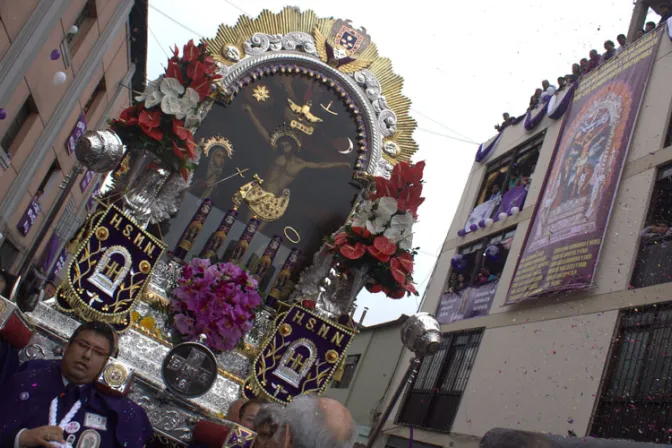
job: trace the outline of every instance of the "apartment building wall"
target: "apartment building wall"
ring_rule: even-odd
[[[516,231],[488,316],[457,321],[440,327],[444,333],[485,329],[449,433],[414,428],[415,440],[438,446],[477,446],[479,437],[494,427],[550,432],[565,435],[570,431],[580,436],[588,434],[618,324],[619,310],[646,306],[672,300],[672,282],[632,289],[631,282],[640,243],[640,232],[646,223],[653,187],[660,167],[672,162],[672,146],[666,146],[672,114],[672,40],[663,35],[643,101],[603,242],[593,288],[566,295],[540,298],[513,305],[505,305],[506,296],[562,125],[562,120],[555,121],[547,118],[530,133],[521,124],[507,128],[502,134],[500,142],[486,163],[474,163],[459,206],[427,289],[422,311],[436,313],[451,270],[451,259],[463,246],[513,227]],[[524,207],[519,214],[461,238],[457,236],[475,205],[489,164],[541,132],[546,133]],[[409,427],[395,420],[404,404],[402,397],[385,426],[388,435],[409,438]],[[392,384],[399,383],[411,354],[405,350]],[[380,437],[376,446],[385,446],[385,437]]]
[[[3,269],[16,270],[43,225],[48,225],[50,229],[35,257],[40,260],[52,233],[68,204],[74,205],[77,213],[85,217],[87,211],[85,205],[97,182],[96,176],[84,190],[80,184],[86,173],[80,175],[54,222],[44,222],[57,197],[59,185],[76,164],[76,158],[66,150],[66,143],[82,114],[89,130],[104,127],[107,119],[116,115],[131,103],[132,93],[130,82],[136,67],[131,62],[131,47],[129,14],[135,2],[131,0],[6,0],[0,6],[0,76],[0,105],[8,116],[0,122],[0,135],[5,136],[19,115],[28,111],[27,117],[19,122],[18,132],[0,152],[0,244],[4,260],[0,260]],[[26,236],[17,230],[17,225],[36,196],[41,210]],[[54,85],[53,76],[61,70],[68,77],[63,84]],[[54,61],[49,56],[58,49],[63,55]],[[69,32],[73,25],[77,25],[80,31],[73,36]],[[137,8],[147,8],[146,2],[138,2]]]

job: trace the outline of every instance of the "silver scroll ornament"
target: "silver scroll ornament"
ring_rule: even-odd
[[[75,154],[78,161],[88,169],[97,173],[104,173],[113,170],[120,163],[124,153],[124,147],[123,143],[116,133],[108,130],[100,130],[98,131],[88,131],[83,134],[77,142],[75,149]]]
[[[403,324],[401,330],[401,338],[404,346],[414,353],[419,358],[436,353],[439,349],[441,344],[441,337],[440,326],[434,317],[428,313],[423,312],[410,317]]]

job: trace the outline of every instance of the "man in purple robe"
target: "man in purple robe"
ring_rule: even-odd
[[[116,336],[113,329],[104,323],[83,323],[73,334],[65,346],[62,360],[35,360],[24,363],[15,374],[5,382],[0,390],[0,447],[13,447],[104,448],[121,446],[131,448],[144,446],[153,435],[152,427],[144,410],[127,398],[108,395],[96,387],[97,380],[109,358],[115,351]]]

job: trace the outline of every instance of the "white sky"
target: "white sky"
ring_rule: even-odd
[[[422,295],[460,199],[477,147],[445,137],[469,138],[481,143],[494,135],[493,126],[501,121],[502,112],[520,115],[525,111],[530,97],[543,79],[554,81],[559,76],[571,72],[571,64],[588,55],[591,48],[603,51],[603,42],[627,31],[633,9],[632,0],[520,0],[444,1],[415,0],[411,2],[294,0],[292,6],[314,10],[319,16],[352,19],[354,26],[365,26],[381,55],[391,59],[396,72],[405,79],[404,94],[412,100],[412,114],[420,126],[414,137],[421,147],[414,160],[426,160],[424,197],[428,198],[419,211],[420,221],[414,228],[416,236],[414,242],[422,251],[416,259],[415,279]],[[151,7],[156,8],[203,36],[214,37],[220,24],[234,25],[243,12],[256,17],[263,9],[279,12],[290,0],[151,0],[149,14],[148,59],[148,79],[153,79],[163,73],[169,47],[176,43],[181,48],[191,37],[197,42],[200,36],[179,26]],[[363,292],[358,299],[357,317],[366,305],[370,308],[364,323],[370,325],[395,319],[401,314],[414,314],[422,296],[393,300]]]

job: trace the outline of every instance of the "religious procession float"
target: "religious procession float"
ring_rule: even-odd
[[[194,423],[204,419],[230,425],[226,447],[251,447],[256,434],[223,418],[231,402],[242,397],[286,404],[299,394],[320,394],[336,379],[358,326],[353,322],[356,295],[364,288],[396,300],[416,293],[413,283],[412,229],[421,202],[423,165],[409,163],[417,147],[411,136],[416,125],[409,115],[410,101],[401,94],[402,79],[393,73],[390,61],[381,57],[367,32],[345,20],[318,18],[313,12],[287,8],[276,14],[264,10],[256,19],[242,16],[235,27],[221,25],[216,37],[174,48],[164,75],[150,82],[133,104],[110,123],[108,130],[87,132],[77,142],[76,155],[82,167],[100,173],[112,172],[112,185],[76,237],[76,250],[55,296],[23,315],[11,301],[0,302],[0,328],[29,336],[22,359],[58,358],[64,342],[81,322],[96,320],[113,325],[120,333],[119,356],[110,359],[98,382],[111,392],[128,396],[147,410],[159,445],[186,445],[191,442]],[[437,347],[438,327],[432,319],[424,319],[406,328],[405,342],[417,347],[417,337]]]

